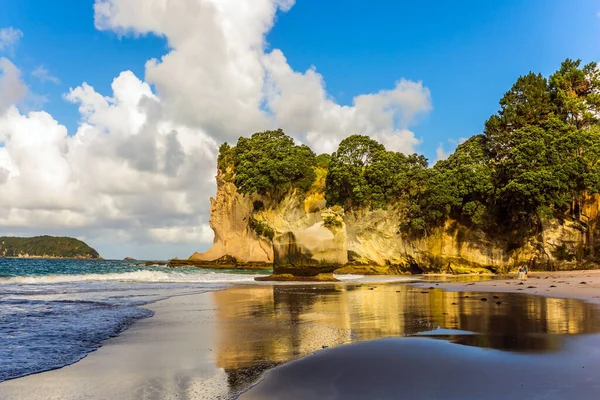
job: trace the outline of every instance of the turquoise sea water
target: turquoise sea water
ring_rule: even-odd
[[[127,278],[140,281],[144,280],[144,275],[136,276],[130,273],[141,272],[155,272],[154,279],[160,279],[160,274],[164,275],[163,279],[172,280],[186,280],[185,275],[190,279],[200,276],[212,276],[216,282],[226,277],[214,274],[229,274],[234,273],[239,276],[240,271],[228,270],[200,270],[196,268],[169,268],[156,264],[152,266],[141,265],[140,261],[98,260],[38,259],[22,259],[0,258],[0,283],[6,283],[7,278],[32,277],[41,277],[46,276],[55,277],[59,280],[66,281],[70,277],[64,277],[70,275],[73,280],[84,279],[86,275],[107,275],[104,279],[116,279]],[[123,277],[115,276],[119,274],[131,274]],[[36,279],[31,279],[27,282],[36,283]],[[39,281],[50,282],[51,278]],[[15,278],[14,282],[19,281]]]
[[[240,271],[191,268],[172,268],[156,265],[146,266],[134,261],[94,260],[26,259],[0,259],[0,359],[0,382],[39,372],[62,367],[74,363],[102,345],[103,341],[122,332],[138,319],[152,317],[152,312],[143,306],[175,295],[208,292],[239,284],[260,284],[253,279],[259,274]],[[357,276],[337,276],[342,280],[370,279]],[[389,278],[396,280],[405,278]]]
[[[216,290],[232,284],[254,282],[253,275],[231,271],[190,268],[173,269],[162,266],[149,266],[137,265],[135,261],[16,259],[0,259],[0,353],[0,381],[57,368],[76,362],[90,352],[100,347],[103,341],[121,332],[138,319],[152,316],[152,312],[143,307],[149,303],[183,293],[196,293]]]

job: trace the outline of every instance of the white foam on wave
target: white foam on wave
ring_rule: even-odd
[[[219,283],[267,285],[272,284],[280,285],[285,284],[303,284],[328,283],[326,282],[258,282],[254,280],[257,274],[242,274],[211,272],[190,273],[153,271],[149,270],[141,270],[133,272],[100,274],[62,275],[58,274],[37,276],[21,276],[6,278],[0,278],[0,285],[15,284],[47,284],[89,282],[120,282],[173,283]],[[390,276],[370,276],[346,274],[342,275],[334,275],[339,281],[350,283],[381,283],[408,282],[418,280],[414,277]]]
[[[141,270],[139,271],[122,273],[106,274],[59,275],[29,276],[20,276],[2,279],[0,277],[0,284],[44,284],[65,283],[95,281],[100,282],[104,281],[109,282],[121,281],[124,282],[149,282],[194,283],[235,283],[254,282],[254,275],[235,274],[211,272],[207,273],[183,273],[171,272],[169,273],[157,271]]]

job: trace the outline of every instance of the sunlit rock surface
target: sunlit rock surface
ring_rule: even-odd
[[[450,219],[444,226],[432,230],[423,238],[410,238],[399,233],[400,224],[406,217],[401,208],[393,207],[384,210],[356,209],[342,216],[343,227],[338,234],[324,227],[324,219],[331,210],[326,208],[324,178],[316,182],[308,193],[288,192],[273,197],[258,195],[246,196],[238,193],[235,186],[221,170],[217,177],[217,197],[211,200],[211,226],[215,234],[214,243],[211,249],[205,253],[196,253],[190,257],[188,265],[209,266],[214,263],[232,268],[255,268],[261,264],[263,269],[274,265],[277,274],[316,275],[314,267],[323,266],[322,271],[329,271],[333,265],[343,266],[339,273],[380,274],[436,273],[480,273],[507,272],[527,263],[532,269],[573,269],[587,267],[581,261],[582,257],[595,251],[599,204],[599,196],[589,196],[582,204],[580,221],[568,218],[548,220],[543,223],[539,234],[519,247],[511,246],[506,236],[490,237],[480,230],[468,227]],[[272,231],[272,238],[259,231],[264,228]],[[226,264],[223,260],[236,260]]]

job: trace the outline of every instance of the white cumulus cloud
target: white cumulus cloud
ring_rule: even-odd
[[[333,151],[344,137],[357,133],[370,134],[398,151],[412,152],[419,141],[409,129],[416,117],[432,109],[430,91],[420,83],[400,79],[392,89],[355,97],[352,107],[339,105],[327,94],[323,77],[313,68],[303,72],[296,72],[289,65],[282,51],[277,49],[267,52],[266,34],[273,27],[277,10],[286,11],[293,5],[294,1],[260,0],[247,1],[229,0],[181,0],[176,3],[159,0],[148,0],[141,11],[136,0],[96,0],[96,26],[100,29],[139,35],[152,33],[167,38],[171,51],[159,60],[150,60],[146,66],[146,80],[156,86],[158,94],[164,101],[165,111],[174,119],[193,126],[199,126],[216,139],[234,141],[240,136],[269,128],[281,127],[289,134],[310,145],[317,151]]]
[[[71,90],[65,98],[79,105],[82,121],[77,133],[69,137],[66,128],[45,112],[21,113],[12,105],[0,120],[0,172],[0,226],[26,230],[62,229],[68,232],[86,232],[86,236],[105,242],[107,236],[128,241],[173,241],[173,236],[155,234],[165,228],[184,227],[201,232],[206,231],[208,205],[205,196],[214,192],[213,174],[217,145],[215,141],[199,130],[185,127],[163,117],[158,100],[148,85],[127,70],[113,81],[113,97],[102,96],[86,83]],[[211,241],[205,234],[196,237],[196,244]],[[187,236],[182,242],[191,241]]]
[[[281,127],[298,141],[308,144],[318,152],[333,152],[343,138],[353,134],[368,134],[395,150],[412,153],[420,141],[411,130],[420,117],[432,109],[430,92],[422,83],[401,79],[380,91],[355,96],[351,105],[341,105],[327,93],[324,78],[314,67],[304,72],[293,71],[281,49],[269,49],[266,37],[276,21],[277,13],[288,11],[294,4],[294,0],[146,0],[141,8],[138,0],[95,0],[95,27],[122,35],[157,35],[168,40],[168,50],[161,58],[146,61],[144,81],[125,70],[112,82],[112,93],[99,93],[85,82],[65,93],[65,99],[77,106],[82,117],[78,130],[69,134],[65,127],[45,112],[22,113],[15,106],[19,96],[13,94],[0,101],[0,163],[0,226],[12,232],[62,232],[93,239],[110,251],[109,255],[144,257],[144,254],[122,254],[123,248],[131,252],[133,242],[146,251],[153,242],[162,250],[199,247],[212,241],[212,233],[208,227],[209,196],[215,193],[214,179],[218,144],[262,130]],[[22,81],[15,66],[5,60],[11,84]],[[41,69],[34,74],[38,79],[51,81],[49,71]]]
[[[19,102],[24,99],[24,98],[27,93],[27,88],[21,78],[21,72],[11,61],[4,57],[0,57],[0,116],[8,109],[8,107]]]

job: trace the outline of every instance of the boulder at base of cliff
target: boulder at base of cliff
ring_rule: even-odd
[[[214,260],[203,260],[202,258],[193,256],[188,259],[183,260],[175,258],[170,260],[167,264],[168,267],[194,267],[216,269],[229,269],[252,270],[270,270],[273,264],[261,262],[244,262],[238,261],[234,256],[226,255]]]
[[[273,275],[260,280],[297,280],[314,280],[318,281],[329,280],[334,280],[333,271],[348,263],[346,227],[341,216],[333,213],[323,212],[323,221],[317,223],[306,229],[287,232],[274,238],[273,245],[274,254]]]

